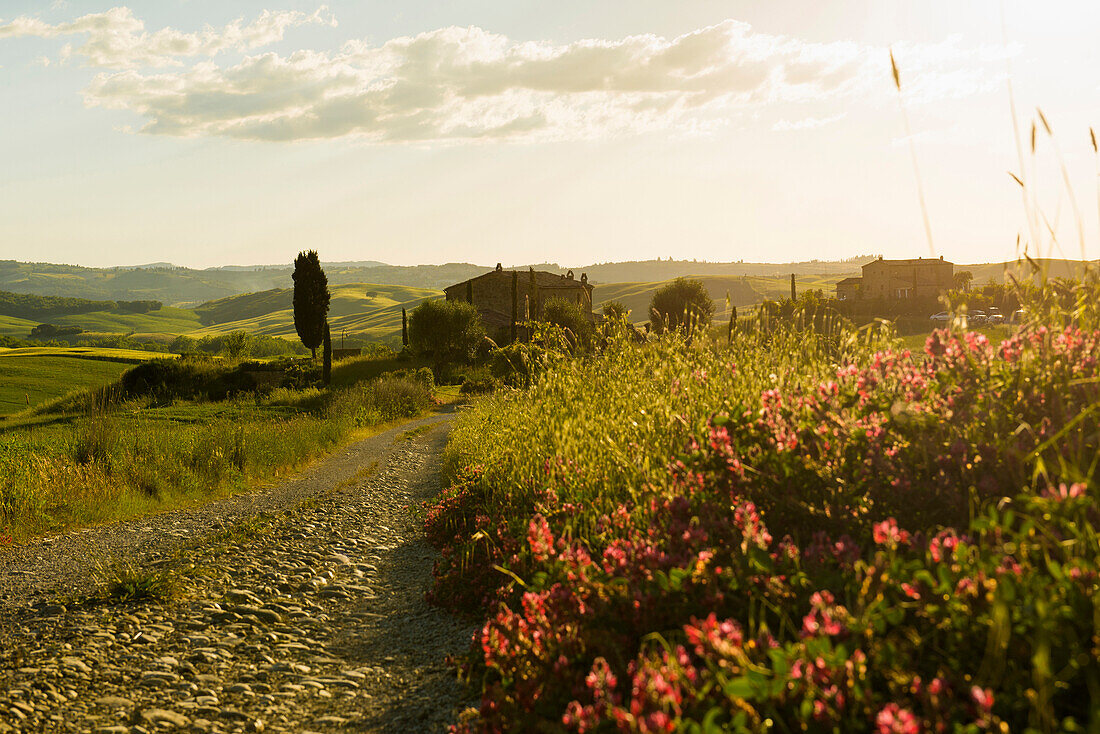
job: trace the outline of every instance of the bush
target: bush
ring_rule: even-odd
[[[541,368],[546,358],[546,351],[537,345],[522,343],[514,343],[506,347],[493,350],[490,354],[490,372],[493,378],[507,385],[515,387],[526,387],[530,385],[533,378]]]
[[[369,426],[403,417],[414,416],[431,406],[432,390],[423,376],[411,377],[388,374],[373,380],[359,383],[351,387],[337,391],[331,397],[326,414],[330,420],[349,423],[355,427]]]
[[[482,377],[484,378],[468,379],[463,382],[459,391],[461,395],[482,395],[494,392],[497,386],[496,380],[491,377]]]
[[[476,307],[466,302],[436,299],[423,302],[409,314],[409,343],[412,350],[437,361],[468,361],[486,334]]]
[[[701,280],[678,278],[671,283],[657,290],[652,298],[650,306],[650,321],[652,330],[658,334],[668,330],[692,331],[697,327],[705,328],[709,326],[714,314],[714,304]]]
[[[568,341],[572,351],[586,351],[592,348],[594,336],[594,327],[585,310],[577,303],[556,297],[547,300],[543,307],[541,320],[565,330]]]
[[[459,725],[457,731],[767,731],[876,731],[1087,730],[1100,724],[1096,674],[1100,563],[1095,475],[1100,446],[1099,330],[1032,328],[994,348],[981,335],[936,332],[920,356],[884,346],[881,334],[850,332],[837,340],[779,325],[771,333],[748,332],[725,349],[697,337],[692,342],[668,336],[637,348],[618,342],[591,359],[556,362],[527,392],[505,391],[478,401],[457,425],[445,460],[454,485],[426,508],[426,532],[441,550],[431,600],[485,619],[463,670],[482,697],[480,716]]]

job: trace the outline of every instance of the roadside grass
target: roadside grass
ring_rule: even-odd
[[[433,393],[421,380],[384,375],[337,389],[280,390],[266,396],[245,392],[221,401],[183,400],[162,401],[138,396],[119,401],[120,384],[88,391],[56,404],[57,411],[0,423],[0,530],[18,542],[40,534],[106,522],[199,503],[278,478],[326,454],[352,438],[360,438],[431,409]]]

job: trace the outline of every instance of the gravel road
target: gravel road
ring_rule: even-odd
[[[410,509],[439,492],[438,460],[450,428],[450,415],[433,415],[354,444],[283,483],[202,506],[73,533],[4,551],[0,558],[0,731],[189,732],[312,731],[428,732],[445,730],[465,702],[445,657],[464,651],[474,629],[424,602],[435,551],[426,543]],[[168,598],[126,602],[101,591],[124,558],[138,571],[134,577],[174,588]]]

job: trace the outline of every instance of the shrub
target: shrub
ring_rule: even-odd
[[[491,351],[489,361],[491,374],[493,378],[507,385],[515,387],[528,387],[546,359],[546,351],[536,345],[517,342],[502,348]]]
[[[654,332],[661,333],[667,330],[679,330],[691,333],[697,326],[708,327],[714,315],[714,304],[701,280],[678,278],[656,291],[650,303],[650,323]]]
[[[432,391],[423,375],[417,375],[413,377],[388,374],[373,380],[362,382],[348,388],[336,391],[329,400],[326,414],[331,420],[348,422],[355,427],[363,427],[415,415],[427,409],[431,405]]]
[[[491,377],[483,377],[475,379],[468,379],[463,382],[459,391],[461,395],[482,395],[492,393],[497,388],[497,383],[495,379]]]
[[[439,362],[448,361],[468,361],[484,337],[485,331],[476,308],[469,303],[436,299],[423,302],[409,314],[409,346],[415,351]]]
[[[630,312],[622,302],[612,300],[604,303],[602,307],[602,314],[605,320],[611,322],[627,322],[629,319]]]
[[[240,358],[248,356],[252,353],[253,343],[253,336],[244,330],[236,330],[226,335],[224,343],[225,354],[231,358]]]
[[[564,330],[572,351],[588,351],[592,346],[594,335],[594,327],[587,313],[578,303],[561,298],[557,297],[546,300],[542,310],[542,320]]]
[[[835,340],[780,324],[771,333],[747,332],[725,349],[698,337],[691,343],[671,336],[632,349],[619,342],[591,359],[556,362],[527,392],[504,391],[478,402],[457,424],[445,461],[454,485],[426,509],[426,531],[440,550],[432,601],[484,617],[482,629],[465,661],[464,673],[482,698],[479,717],[458,725],[457,731],[836,731],[1087,730],[1100,724],[1095,668],[1100,554],[1095,478],[1100,441],[1100,388],[1095,381],[1100,331],[1035,328],[994,347],[979,335],[936,332],[918,356],[882,344],[883,335],[864,331]]]

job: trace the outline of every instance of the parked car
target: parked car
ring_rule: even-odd
[[[929,317],[932,322],[940,322],[947,323],[952,320],[952,314],[949,312],[940,312]]]
[[[994,307],[991,307],[988,314],[988,322],[991,324],[1002,324],[1005,320],[1004,314],[1000,312],[1000,310]]]
[[[985,311],[979,310],[975,310],[968,313],[967,319],[970,324],[984,324],[988,322],[988,316]]]

